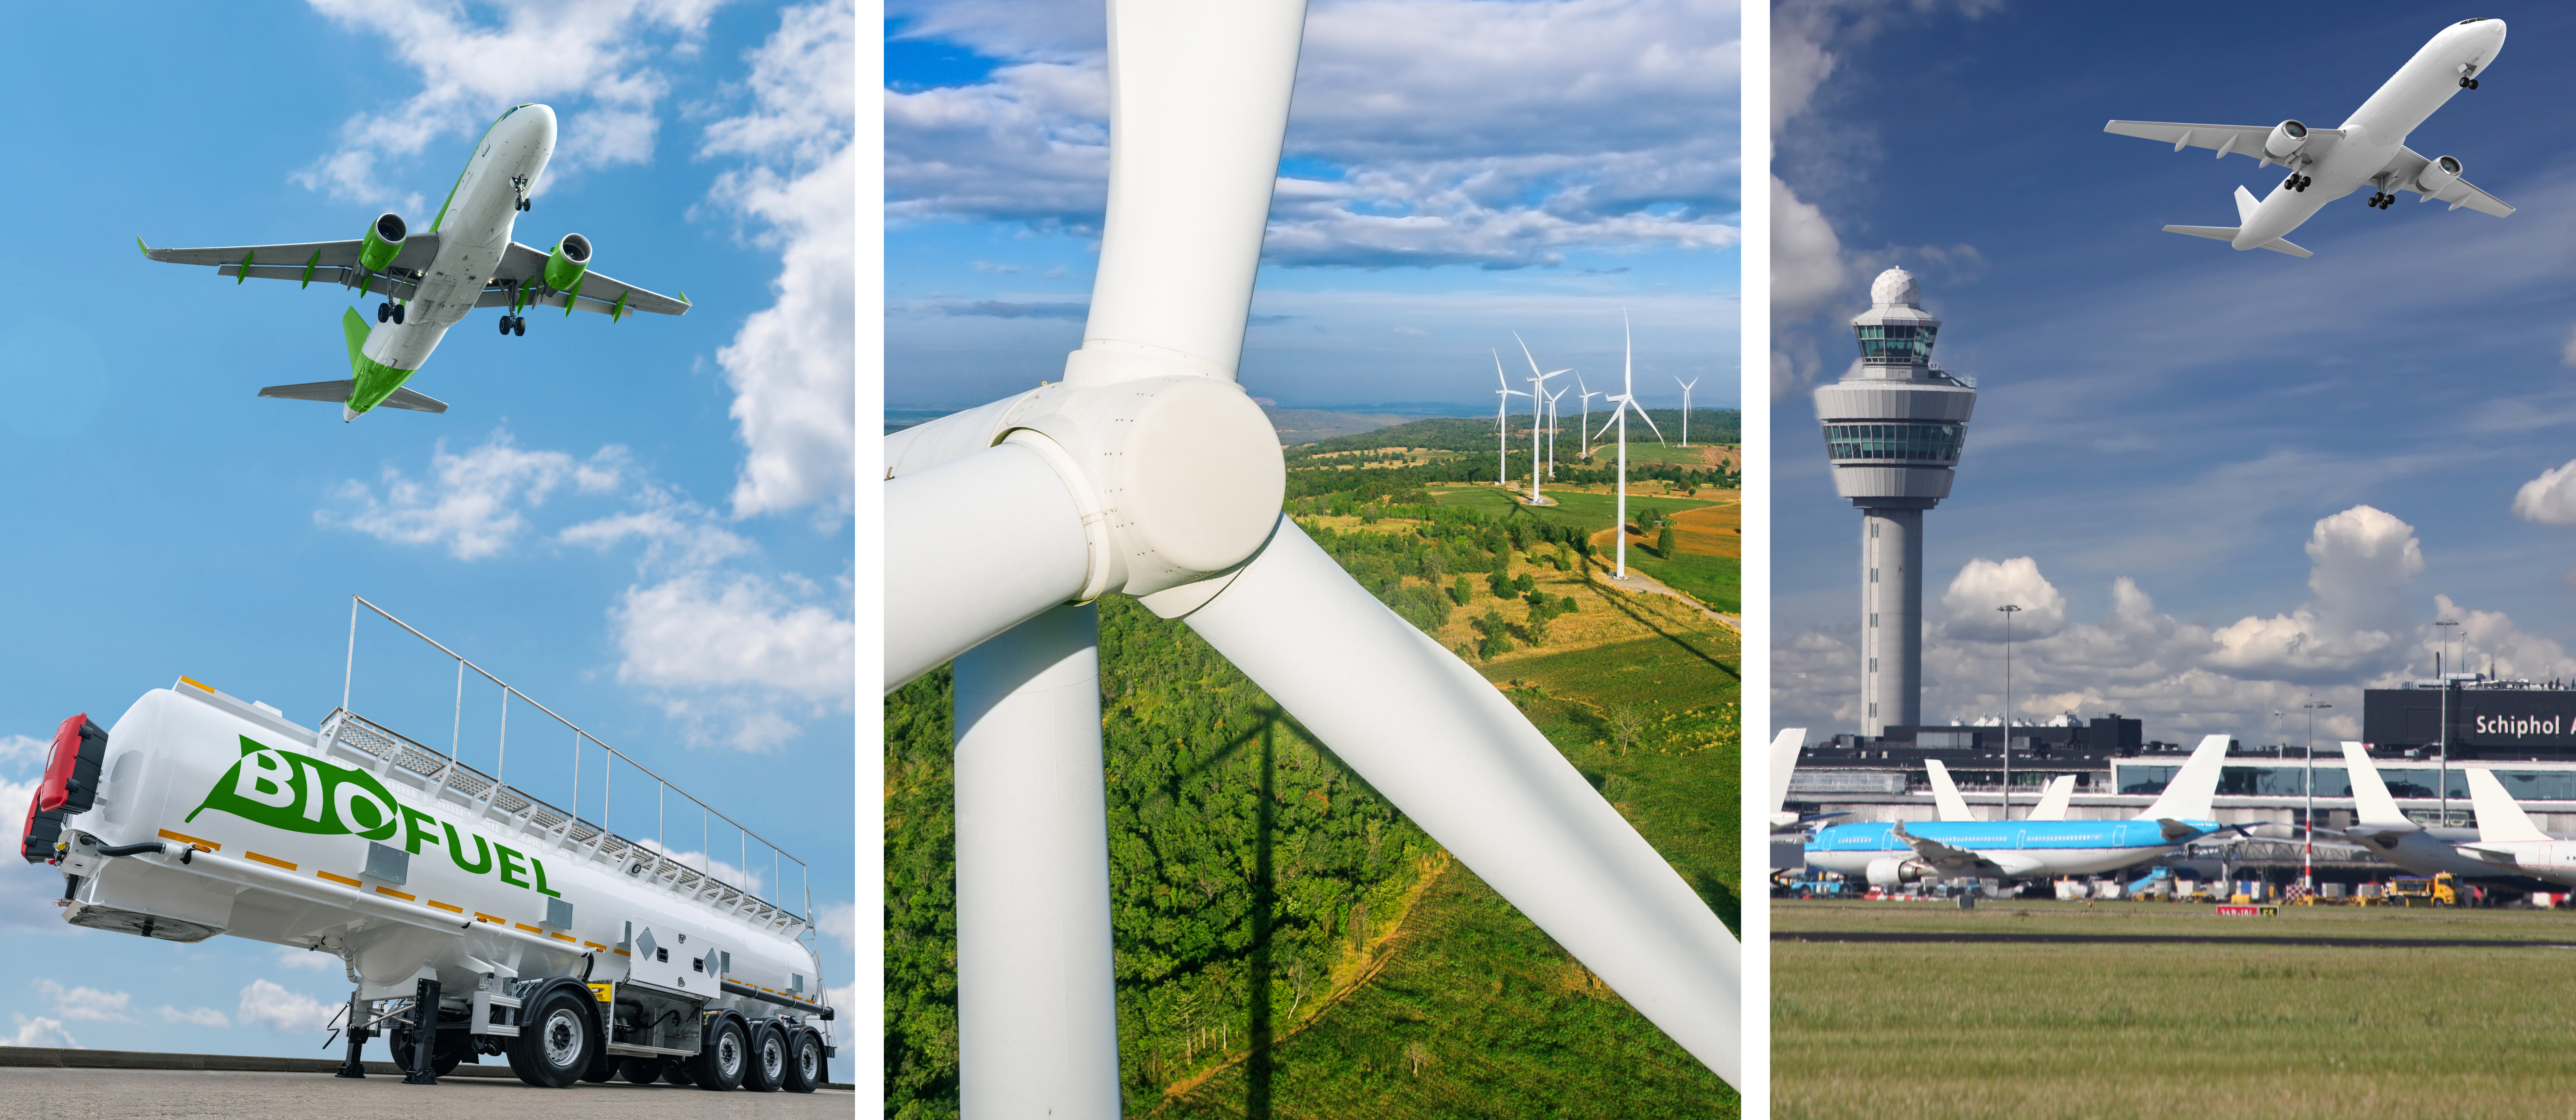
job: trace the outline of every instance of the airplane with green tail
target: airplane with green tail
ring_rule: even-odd
[[[384,212],[356,240],[211,248],[153,249],[136,239],[145,256],[155,261],[212,266],[237,284],[251,278],[295,281],[301,289],[318,280],[382,297],[371,325],[355,307],[344,312],[342,326],[352,373],[351,379],[265,387],[259,396],[340,403],[345,423],[378,407],[437,413],[448,405],[405,386],[451,328],[478,307],[505,308],[498,327],[504,336],[525,336],[527,310],[543,306],[605,313],[614,322],[635,311],[680,316],[691,308],[685,295],[664,296],[591,270],[593,244],[580,233],[568,234],[544,251],[511,240],[515,216],[532,209],[532,190],[555,149],[556,114],[543,104],[522,104],[509,109],[489,127],[427,232],[412,232],[399,214]]]

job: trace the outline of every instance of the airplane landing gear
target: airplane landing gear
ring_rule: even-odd
[[[2303,192],[2312,181],[2312,177],[2307,177],[2294,173],[2285,180],[2282,186],[2297,192]]]
[[[377,312],[377,322],[381,324],[390,320],[393,310],[391,302],[381,302]]]
[[[2479,82],[2472,78],[2464,77],[2459,80],[2460,89],[2474,90],[2479,88]]]
[[[397,303],[390,303],[390,311],[392,322],[397,325],[403,324],[405,320],[405,308],[403,304]]]
[[[504,315],[499,322],[499,330],[502,335],[507,336],[515,335],[524,337],[525,331],[525,317]]]

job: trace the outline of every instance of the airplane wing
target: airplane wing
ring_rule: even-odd
[[[145,256],[153,261],[216,267],[219,276],[241,279],[253,278],[295,281],[303,286],[316,281],[348,287],[362,287],[369,294],[407,295],[414,287],[409,278],[418,276],[436,256],[440,236],[433,231],[411,235],[385,270],[369,274],[358,265],[359,240],[218,247],[152,249],[137,240]]]
[[[1952,878],[1987,877],[2010,877],[2007,869],[1973,851],[1953,847],[1937,841],[1915,836],[1906,831],[1902,822],[1896,822],[1892,827],[1893,835],[1908,844],[1916,854],[1940,876]]]
[[[476,307],[510,306],[516,289],[520,306],[568,307],[621,317],[627,312],[644,311],[675,316],[685,314],[692,305],[683,298],[668,297],[615,279],[594,269],[587,271],[570,292],[557,292],[545,287],[542,278],[548,253],[513,241],[495,272],[494,282],[477,301]]]
[[[2456,180],[2439,192],[2425,196],[2423,200],[2448,202],[2452,210],[2465,207],[2498,217],[2511,215],[2517,208],[2504,203],[2464,180]],[[2428,158],[2402,146],[2380,173],[2395,189],[2424,194],[2413,185],[2421,171],[2431,162]]]
[[[2233,125],[2113,120],[2106,124],[2105,132],[2148,139],[2170,144],[2178,151],[2187,146],[2214,149],[2220,158],[2232,153],[2256,158],[2264,167],[2276,163],[2265,152],[2263,143],[2277,125]],[[2320,156],[2344,135],[2340,129],[2309,128],[2309,139],[2300,151],[2311,156]]]

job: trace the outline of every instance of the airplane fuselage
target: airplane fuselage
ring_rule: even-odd
[[[450,327],[464,318],[476,305],[510,245],[519,202],[532,192],[556,145],[556,119],[550,107],[531,104],[512,108],[489,128],[429,229],[439,234],[438,251],[405,304],[403,323],[382,322],[373,328],[362,351],[366,359],[405,374],[424,364]]]
[[[2576,841],[2549,840],[2545,841],[2515,841],[2475,842],[2474,846],[2505,857],[2494,861],[2471,858],[2470,862],[2482,864],[2486,876],[2520,874],[2556,885],[2576,885]],[[2461,852],[2464,859],[2471,853]]]
[[[1915,837],[1970,851],[2002,868],[2011,879],[2093,874],[2120,869],[2178,852],[2183,845],[2168,838],[2158,821],[2014,821],[1907,822],[1906,831]],[[1849,875],[1865,875],[1874,862],[1886,859],[1914,859],[1917,853],[1885,822],[1856,822],[1825,827],[1812,836],[1804,851],[1808,865]],[[2184,821],[2201,836],[2221,830],[2222,826],[2211,821]]]
[[[2451,25],[2436,35],[2341,125],[2344,135],[2311,160],[2304,152],[2290,156],[2290,167],[2309,180],[2305,190],[2294,189],[2286,180],[2262,198],[2230,244],[2238,250],[2252,249],[2288,235],[2326,205],[2368,185],[2391,193],[2402,184],[2375,181],[2413,131],[2463,89],[2460,78],[2485,70],[2499,52],[2506,35],[2503,20],[2487,19]]]

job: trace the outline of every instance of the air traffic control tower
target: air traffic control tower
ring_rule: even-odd
[[[1932,364],[1931,353],[1940,321],[1921,310],[1918,282],[1901,268],[1890,268],[1872,282],[1872,308],[1852,320],[1861,358],[1839,382],[1816,389],[1815,398],[1838,493],[1861,511],[1863,735],[1882,736],[1887,728],[1919,726],[1921,689],[1923,514],[1949,494],[1977,393],[1973,384]]]

